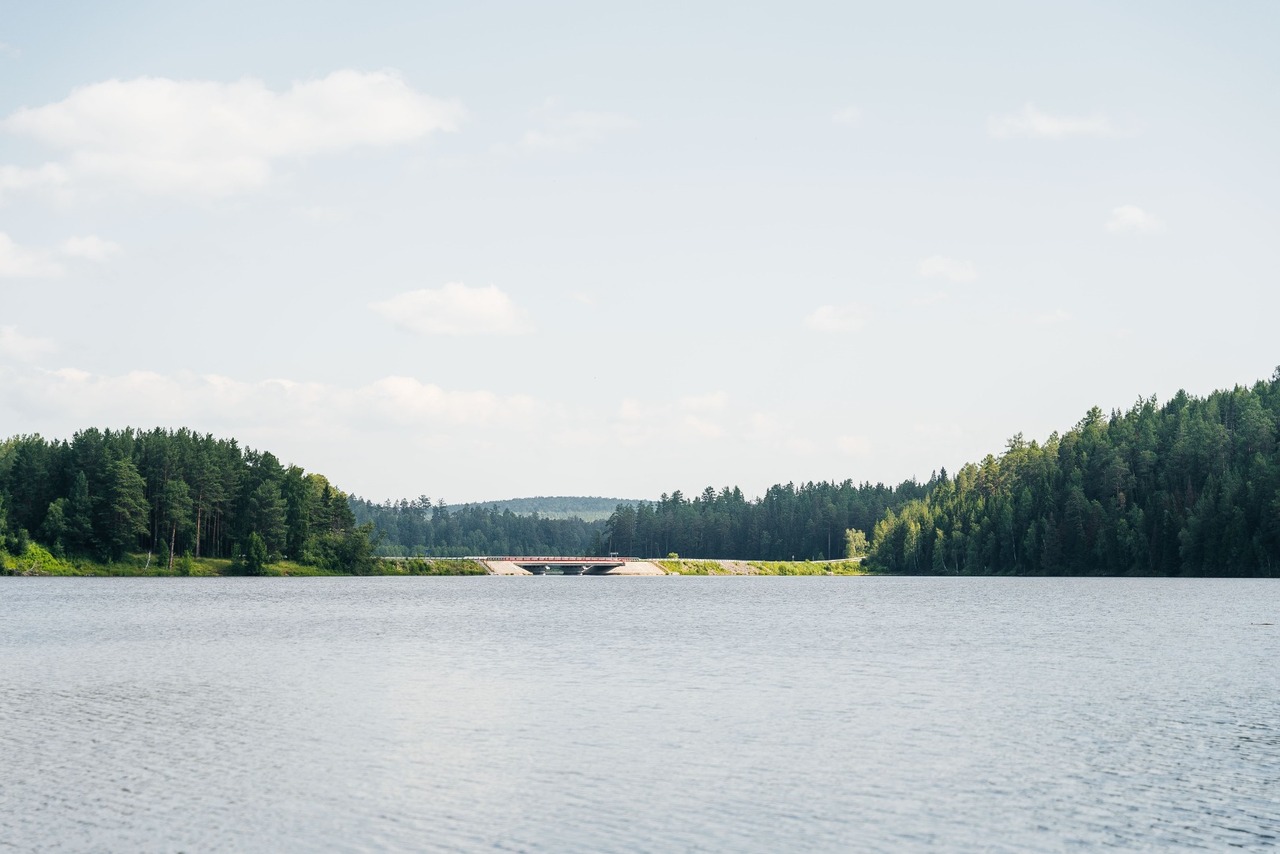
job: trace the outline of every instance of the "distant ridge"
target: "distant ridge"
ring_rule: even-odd
[[[472,507],[493,508],[500,512],[510,511],[514,515],[528,516],[536,513],[543,518],[556,519],[580,518],[586,521],[600,521],[608,518],[619,504],[634,505],[652,503],[648,500],[581,496],[538,496],[490,501],[472,502],[451,507]]]

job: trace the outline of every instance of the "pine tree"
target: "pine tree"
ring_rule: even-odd
[[[114,561],[120,560],[126,552],[137,545],[139,536],[147,532],[148,507],[145,497],[145,484],[135,465],[128,459],[120,459],[108,465],[103,507],[100,514],[100,532],[102,549],[105,557]]]

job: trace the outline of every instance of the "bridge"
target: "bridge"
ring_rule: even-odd
[[[472,556],[467,559],[482,563],[492,575],[540,575],[551,574],[574,575],[647,576],[668,574],[662,568],[653,562],[636,558],[615,556],[605,557],[571,556]]]

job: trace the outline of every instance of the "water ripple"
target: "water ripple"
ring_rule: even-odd
[[[1265,580],[966,579],[538,579],[503,579],[3,579],[0,593],[0,848],[26,851],[335,850],[653,851],[794,850],[1053,852],[1103,846],[1135,851],[1276,848],[1280,814],[1280,634],[1253,625],[1277,622],[1280,588]]]

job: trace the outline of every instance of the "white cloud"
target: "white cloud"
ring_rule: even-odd
[[[370,306],[374,311],[401,328],[423,335],[470,335],[477,334],[500,335],[521,334],[532,330],[529,324],[507,295],[494,286],[472,288],[460,283],[449,283],[438,289],[420,289],[404,293]]]
[[[595,405],[583,409],[551,404],[526,395],[501,395],[485,390],[449,389],[408,376],[389,376],[355,387],[279,379],[251,382],[218,375],[136,371],[111,376],[72,368],[49,371],[31,367],[6,367],[0,363],[0,409],[46,425],[54,420],[74,430],[87,424],[158,424],[230,431],[245,439],[267,435],[340,437],[388,434],[436,435],[445,445],[501,443],[516,435],[573,436],[596,443],[613,443],[623,447],[670,444],[683,446],[727,437],[728,431],[703,404],[718,405],[721,393],[691,397],[683,403],[625,400],[613,414]],[[6,328],[0,331],[0,346],[35,354],[49,350],[45,343],[25,338]]]
[[[1165,225],[1162,221],[1136,206],[1132,205],[1123,205],[1113,209],[1106,225],[1108,231],[1119,234],[1123,233],[1154,234],[1163,231]]]
[[[929,423],[917,423],[913,425],[912,429],[915,434],[933,441],[954,440],[963,436],[964,430],[960,425],[953,422],[931,422]]]
[[[414,481],[426,476],[436,483],[475,484],[475,477],[488,478],[480,488],[498,495],[508,490],[536,489],[537,479],[566,476],[572,481],[585,476],[574,468],[588,455],[591,468],[612,471],[620,454],[679,462],[693,485],[732,481],[732,465],[744,458],[820,460],[838,450],[859,457],[868,454],[872,446],[833,428],[813,431],[812,419],[740,408],[721,391],[621,401],[558,402],[476,388],[446,388],[415,376],[387,376],[350,384],[274,379],[260,381],[186,371],[138,371],[103,373],[74,367],[48,371],[31,362],[0,360],[0,410],[28,430],[61,437],[88,426],[183,427],[237,438],[246,446],[271,449],[285,460],[324,472],[346,488],[392,495],[415,494]],[[49,346],[1,329],[0,338],[26,354],[46,352]],[[530,469],[537,475],[524,486],[512,486],[509,472]],[[654,487],[671,488],[658,472]]]
[[[682,421],[682,426],[690,435],[707,439],[719,439],[725,436],[725,429],[717,423],[708,419],[694,415],[686,415]]]
[[[1032,323],[1045,326],[1066,323],[1072,321],[1072,315],[1061,308],[1057,308],[1050,312],[1042,313],[1031,318]]]
[[[509,415],[533,415],[542,405],[527,396],[502,397],[487,391],[450,390],[412,378],[389,376],[363,386],[347,387],[282,379],[248,382],[222,376],[138,371],[117,375],[102,375],[72,368],[51,371],[29,370],[5,374],[0,400],[8,411],[40,410],[62,414],[83,424],[123,420],[129,423],[223,424],[236,429],[241,427],[295,429],[327,424],[368,429],[389,425],[473,427],[511,421]],[[0,328],[0,347],[37,354],[51,350],[51,343],[21,337],[10,327]]]
[[[729,396],[724,390],[705,394],[684,396],[679,401],[679,408],[685,412],[679,423],[688,436],[697,438],[718,439],[725,437],[727,430],[718,422],[712,419],[714,415],[726,413],[729,403]]]
[[[811,439],[804,437],[790,437],[783,444],[787,451],[794,454],[802,456],[812,456],[818,451],[819,445]]]
[[[953,259],[941,256],[933,256],[920,261],[918,269],[920,275],[927,278],[942,278],[955,282],[968,282],[977,279],[977,270],[971,261]]]
[[[340,207],[320,205],[294,207],[294,213],[304,218],[318,223],[333,224],[345,221],[348,217],[347,212]]]
[[[857,107],[849,106],[836,110],[831,117],[831,121],[835,124],[848,127],[856,126],[861,120],[863,114]]]
[[[845,435],[837,438],[836,445],[843,454],[851,456],[865,456],[869,454],[871,450],[871,444],[869,440],[862,436]]]
[[[452,391],[408,377],[393,376],[379,380],[360,392],[361,397],[374,403],[379,411],[392,413],[397,420],[420,421],[440,419],[459,424],[485,423],[501,416],[517,419],[534,416],[540,405],[531,397],[520,395],[504,398],[487,391]]]
[[[717,391],[708,394],[685,396],[680,398],[679,404],[682,409],[692,412],[714,412],[723,411],[728,407],[729,397],[725,391]]]
[[[41,278],[57,276],[63,272],[62,268],[46,251],[19,246],[6,234],[0,231],[0,278]]]
[[[628,115],[614,112],[575,111],[566,114],[554,113],[547,109],[543,111],[546,116],[541,127],[525,131],[520,143],[521,147],[531,150],[575,152],[591,147],[610,135],[638,127],[639,123]]]
[[[94,235],[79,237],[72,237],[65,240],[60,247],[62,253],[67,256],[97,262],[103,262],[116,255],[120,254],[122,250],[119,244]]]
[[[784,425],[777,413],[758,411],[750,414],[747,420],[747,429],[743,435],[750,441],[766,441],[774,439],[780,434],[784,433]]]
[[[684,396],[676,400],[646,401],[626,397],[621,401],[612,419],[611,432],[615,440],[623,446],[655,445],[666,441],[678,444],[727,438],[730,431],[715,417],[728,415],[729,397],[723,390],[701,394]]]
[[[67,154],[67,160],[42,177],[46,184],[65,173],[75,179],[118,181],[147,192],[224,196],[259,188],[269,180],[276,159],[344,151],[359,146],[388,146],[412,142],[433,132],[455,130],[465,114],[460,104],[417,93],[395,73],[341,70],[320,79],[298,82],[284,92],[272,92],[260,80],[246,79],[231,83],[175,80],[153,77],[106,81],[76,89],[62,101],[35,108],[21,108],[0,122],[0,130],[36,139]],[[20,170],[9,177],[9,184],[36,180]]]
[[[10,165],[0,165],[0,199],[8,191],[21,191],[36,188],[51,188],[64,187],[69,183],[70,177],[65,168],[55,163],[47,163],[41,166],[29,169]]]
[[[2,326],[0,330],[0,355],[23,361],[30,361],[55,351],[57,347],[51,339],[28,337],[20,334],[15,326]]]
[[[643,419],[651,412],[651,408],[634,398],[624,398],[620,403],[618,407],[617,417],[624,421],[637,421]]]
[[[862,328],[866,322],[866,311],[860,306],[851,304],[842,306],[826,305],[819,307],[806,318],[806,324],[812,329],[822,332],[849,332]]]
[[[925,294],[916,296],[911,299],[911,305],[918,307],[926,307],[938,304],[948,299],[949,295],[946,291],[935,291]]]
[[[988,121],[988,134],[995,138],[1025,137],[1051,139],[1057,139],[1070,136],[1113,137],[1122,135],[1106,116],[1099,115],[1083,116],[1055,116],[1040,111],[1033,105],[1027,104],[1020,113],[991,117]]]

